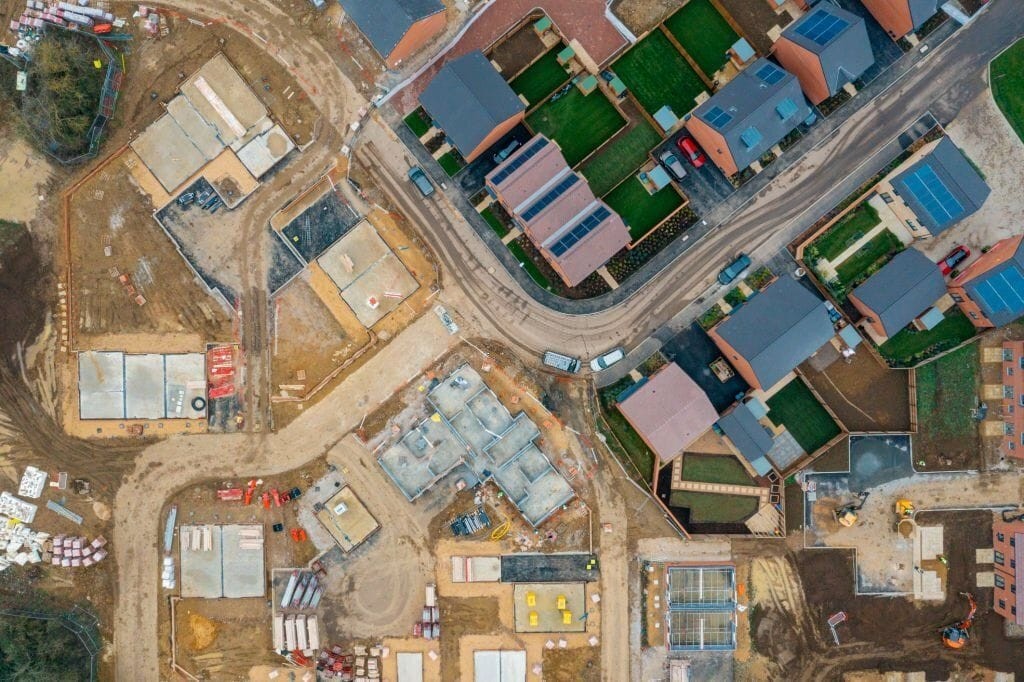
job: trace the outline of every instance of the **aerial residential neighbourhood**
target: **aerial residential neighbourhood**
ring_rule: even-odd
[[[1024,674],[1024,13],[1019,0],[260,0],[143,4],[104,0],[0,0],[0,681],[203,680],[386,682],[1014,681]]]

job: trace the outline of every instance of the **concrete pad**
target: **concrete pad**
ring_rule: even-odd
[[[254,177],[259,178],[267,172],[295,148],[295,144],[279,125],[274,125],[271,129],[254,138],[238,151],[237,156],[242,163]]]
[[[482,378],[470,365],[463,365],[430,391],[428,398],[438,411],[449,419],[464,409],[465,404],[485,386]]]
[[[164,393],[164,356],[159,354],[143,354],[141,355],[126,355],[124,364],[125,372],[125,417],[131,419],[160,419],[166,416]]]
[[[79,403],[81,419],[124,419],[125,408],[124,399],[124,354],[119,352],[91,352],[78,353],[79,373]]]
[[[167,112],[175,121],[189,139],[203,155],[207,161],[211,160],[221,153],[225,145],[218,137],[216,129],[200,116],[185,97],[179,96],[172,99],[167,106]]]
[[[994,564],[994,548],[978,548],[976,551],[976,563],[989,564]]]
[[[167,192],[172,192],[187,179],[200,170],[207,160],[204,155],[195,145],[172,116],[165,114],[152,123],[142,134],[131,143],[131,147]]]
[[[587,608],[584,583],[519,583],[514,586],[513,594],[514,604],[514,628],[516,632],[539,633],[584,632],[586,621],[581,618]],[[563,612],[557,608],[559,595],[565,597],[565,609],[573,616],[571,621],[567,626],[563,621]],[[530,626],[530,612],[537,613],[537,626]],[[531,607],[526,600],[531,593],[535,604]]]
[[[250,131],[267,118],[267,110],[234,68],[223,53],[219,53],[205,64],[182,84],[180,91],[200,115],[216,127],[219,137],[230,147],[241,140],[251,139]],[[236,121],[243,130],[240,134],[235,125]],[[213,91],[212,98],[203,90]]]
[[[192,402],[195,398],[202,398],[205,404],[207,384],[206,380],[205,355],[200,353],[192,354],[175,354],[165,356],[165,413],[167,418],[196,419],[204,418],[207,412],[205,406],[200,410],[193,409]]]
[[[261,541],[259,549],[248,549],[238,546],[244,532],[258,530],[262,539],[263,525],[226,525],[221,527],[222,533],[221,549],[222,553],[222,596],[226,598],[261,597],[266,593],[266,579],[264,569],[264,548]]]
[[[359,545],[379,529],[380,525],[349,485],[345,486],[323,504],[321,509],[316,513],[316,517],[332,536],[339,546],[347,552]]]
[[[976,586],[979,587],[990,588],[994,587],[994,580],[995,574],[991,571],[979,571],[976,575]]]
[[[222,553],[221,549],[222,535],[220,526],[211,526],[212,550],[203,552],[195,549],[184,550],[185,542],[179,542],[180,554],[181,597],[219,598],[223,595],[222,574]],[[179,539],[190,533],[195,526],[181,525],[179,529]]]
[[[318,260],[321,266],[328,274],[339,289],[343,290],[353,283],[359,276],[370,268],[390,251],[387,245],[368,221],[363,220],[333,246],[323,253]]]

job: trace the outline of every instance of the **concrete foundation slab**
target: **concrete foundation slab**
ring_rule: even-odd
[[[164,382],[164,356],[157,354],[144,354],[142,355],[126,355],[124,364],[125,378],[125,417],[129,419],[159,419],[165,417]]]
[[[261,597],[266,594],[266,580],[264,566],[263,525],[226,525],[222,527],[222,596],[226,598]],[[240,545],[257,533],[259,537],[259,548],[248,548]]]
[[[198,419],[206,416],[206,383],[205,358],[204,354],[177,354],[165,356],[165,413],[167,418],[175,418]],[[196,409],[193,403],[197,398],[202,399],[202,409]]]
[[[219,598],[223,595],[222,572],[222,534],[219,526],[208,526],[211,530],[212,544],[211,551],[202,551],[191,547],[186,551],[184,541],[180,541],[181,597]],[[179,538],[184,538],[186,533],[191,535],[196,526],[179,526]]]
[[[322,508],[316,513],[316,517],[332,536],[337,544],[347,553],[363,542],[380,528],[380,525],[350,486],[345,486],[323,503]]]
[[[124,417],[125,408],[124,401],[124,354],[119,352],[99,352],[91,351],[79,353],[78,357],[79,369],[79,388],[80,418],[85,419],[120,419]]]
[[[545,633],[584,632],[586,622],[583,616],[586,610],[585,583],[521,583],[515,585],[513,590],[514,608],[514,628],[516,632]],[[530,623],[531,613],[536,615],[536,626]],[[560,597],[564,600],[564,609],[558,609]],[[565,623],[564,612],[570,614],[569,623]]]

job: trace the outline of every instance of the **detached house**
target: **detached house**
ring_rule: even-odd
[[[856,80],[875,62],[865,24],[862,18],[828,3],[822,3],[786,28],[774,45],[773,54],[785,68],[796,76],[808,100],[814,104],[819,104],[837,94],[848,84]]]
[[[422,92],[419,101],[436,126],[441,129],[454,147],[468,161],[472,161],[523,120],[525,105],[482,53],[475,51],[446,63]]]
[[[970,265],[948,285],[950,295],[977,328],[986,328],[1004,326],[1024,316],[1024,241],[1024,235],[1018,235],[1000,241]]]
[[[754,388],[766,390],[776,385],[798,366],[814,354],[834,336],[833,326],[823,300],[791,278],[783,277],[744,304],[739,310],[712,328],[708,334],[725,357],[741,376]]]
[[[576,286],[603,265],[630,242],[629,230],[619,215],[593,194],[587,181],[569,167],[557,144],[538,134],[486,176],[486,187],[516,221],[544,257],[569,287]]]
[[[937,300],[946,295],[946,283],[937,265],[917,249],[909,248],[901,252],[849,294],[849,300],[866,319],[879,340],[891,337],[913,322],[920,329],[930,329],[944,319],[942,313],[933,307]]]
[[[745,69],[705,102],[696,108],[685,126],[717,166],[728,176],[734,175],[750,166],[812,115],[796,77],[763,57]]]
[[[887,33],[896,41],[919,28],[938,11],[940,0],[860,0]]]
[[[445,28],[445,8],[441,0],[338,0],[341,6],[373,48],[384,60],[389,68],[395,68],[402,61],[421,48]]]

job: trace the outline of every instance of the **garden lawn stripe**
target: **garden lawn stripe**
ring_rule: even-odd
[[[567,162],[571,167],[576,165],[616,133],[626,121],[600,89],[584,96],[577,88],[573,89],[555,101],[548,100],[527,117],[527,124],[535,133],[544,134],[558,143]]]
[[[735,523],[743,521],[757,511],[759,503],[759,498],[754,496],[744,496],[676,490],[671,493],[669,499],[669,504],[674,507],[681,507],[690,509],[690,515],[689,519],[691,523]]]
[[[560,44],[540,58],[510,82],[510,86],[516,94],[524,96],[531,106],[541,102],[562,85],[569,80],[569,76],[562,65],[557,62],[557,54],[564,47]]]
[[[623,81],[643,108],[652,115],[665,105],[669,105],[679,118],[696,107],[695,98],[705,90],[704,83],[682,55],[662,32],[656,30],[635,45],[613,64],[613,70]]]
[[[657,146],[662,139],[659,134],[646,120],[642,120],[631,129],[609,143],[589,160],[580,171],[588,181],[592,190],[596,196],[601,196],[609,191],[637,169],[647,160],[649,151]]]
[[[690,0],[683,7],[664,22],[665,26],[709,78],[728,61],[727,52],[739,38],[726,19],[710,4],[709,0]]]
[[[742,465],[735,457],[728,455],[706,455],[683,453],[683,461],[682,480],[686,481],[751,486],[756,485]]]
[[[768,418],[775,424],[785,426],[800,446],[809,454],[813,453],[840,433],[840,428],[802,380],[798,378],[793,380],[769,399],[767,403],[769,410]]]
[[[679,194],[671,187],[666,187],[651,196],[642,184],[635,177],[629,177],[604,197],[604,201],[623,218],[629,229],[631,238],[635,241],[642,237],[682,205],[683,201]]]
[[[452,152],[447,152],[438,159],[439,164],[449,177],[451,177],[458,173],[464,166],[464,165],[460,163]]]

